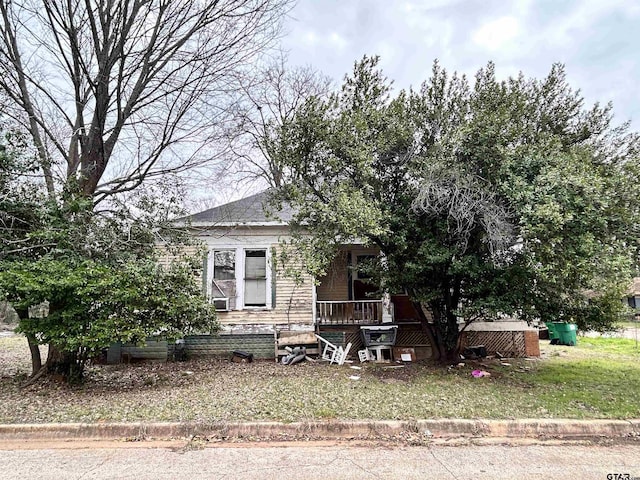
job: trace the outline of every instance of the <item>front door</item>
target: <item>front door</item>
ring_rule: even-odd
[[[357,301],[360,300],[374,300],[378,299],[380,295],[374,294],[379,291],[379,287],[371,282],[371,276],[359,270],[359,268],[371,259],[375,258],[375,255],[367,254],[354,254],[352,258],[353,268],[351,288],[352,288],[352,299]]]

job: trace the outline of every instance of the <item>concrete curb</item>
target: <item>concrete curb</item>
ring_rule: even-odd
[[[168,439],[201,437],[210,439],[252,441],[264,439],[275,440],[296,440],[300,439],[329,440],[382,440],[396,438],[418,437],[425,439],[492,438],[569,439],[640,438],[640,420],[591,420],[587,421],[560,419],[480,420],[443,419],[439,420],[394,421],[318,421],[291,423],[269,422],[166,423],[16,424],[0,425],[0,441],[21,440],[135,440]]]

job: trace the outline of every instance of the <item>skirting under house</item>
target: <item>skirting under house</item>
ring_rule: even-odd
[[[530,327],[524,322],[479,322],[470,325],[467,330],[462,334],[462,344],[463,348],[478,345],[484,345],[488,354],[494,355],[497,353],[505,357],[515,358],[522,357],[536,357],[540,356],[538,333],[537,329]]]

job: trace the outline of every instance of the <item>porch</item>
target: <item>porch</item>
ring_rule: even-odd
[[[398,330],[393,349],[410,349],[417,360],[430,358],[432,354],[431,344],[421,325],[418,316],[406,295],[384,294],[379,286],[375,284],[362,266],[378,255],[379,250],[356,245],[344,245],[334,258],[324,277],[319,278],[315,288],[313,317],[319,336],[330,338],[333,343],[344,347],[351,342],[351,352],[357,352],[366,348],[361,327],[385,325]]]
[[[354,245],[341,247],[334,258],[324,277],[319,278],[315,289],[314,308],[313,315],[315,324],[321,326],[358,325],[376,325],[384,323],[420,321],[418,316],[406,295],[385,294],[366,272],[366,264],[379,255],[378,249]]]
[[[320,278],[315,293],[314,318],[316,325],[322,326],[357,325],[375,325],[380,323],[393,321],[389,311],[385,311],[383,299],[378,287],[370,281],[370,277],[362,273],[361,265],[378,255],[378,250],[355,245],[343,246],[334,258],[325,276]],[[389,308],[388,300],[385,307]]]

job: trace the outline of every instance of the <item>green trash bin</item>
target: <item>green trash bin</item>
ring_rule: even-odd
[[[557,344],[571,346],[575,346],[577,342],[577,328],[575,324],[557,322],[553,322],[555,332],[557,333],[557,337],[558,339]]]
[[[559,339],[559,336],[557,331],[555,327],[556,322],[546,322],[546,325],[548,330],[549,336],[549,340],[552,341],[552,344],[556,344]]]

